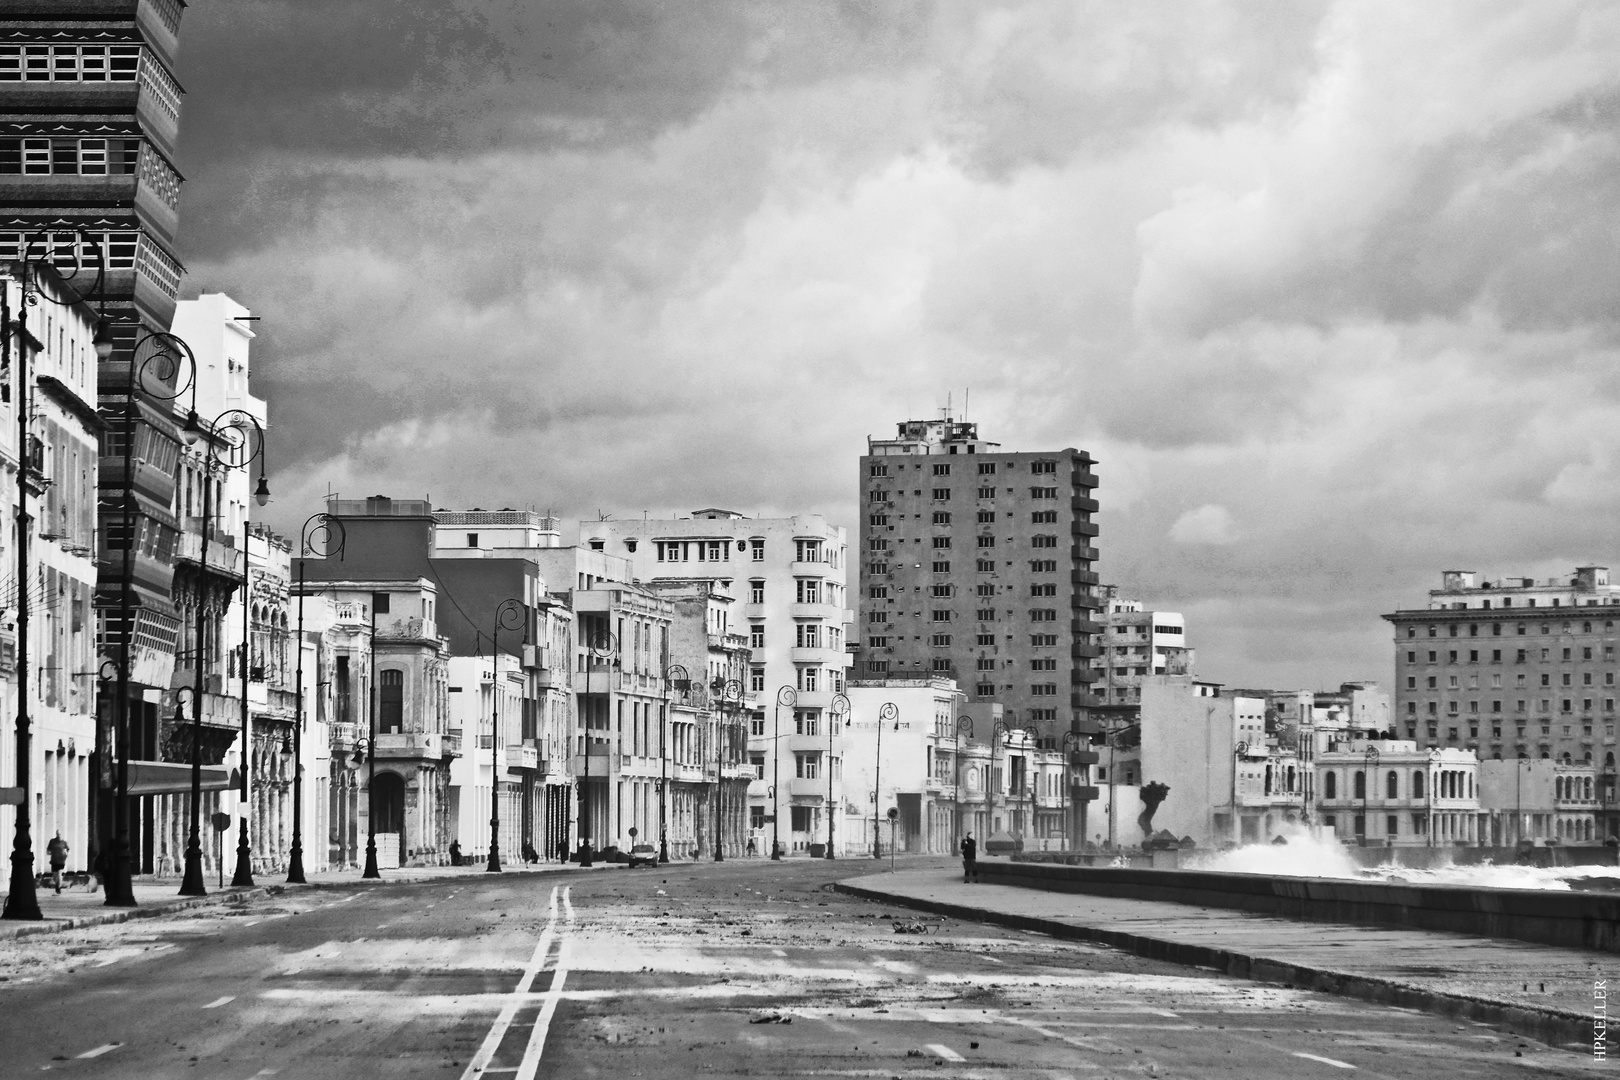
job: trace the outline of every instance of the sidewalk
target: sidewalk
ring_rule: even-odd
[[[1593,985],[1620,970],[1620,956],[1434,931],[1298,922],[1226,909],[961,882],[960,870],[914,870],[849,879],[834,886],[841,892],[940,914],[1110,945],[1146,957],[1220,970],[1230,975],[1500,1025],[1558,1043],[1592,1044]]]
[[[278,894],[287,889],[361,887],[420,882],[485,874],[484,865],[417,867],[383,870],[381,880],[363,880],[360,869],[307,873],[307,886],[285,885],[285,870],[255,875],[255,886],[216,888],[217,877],[207,881],[207,897],[179,897],[180,878],[137,877],[132,888],[137,904],[134,908],[107,908],[103,891],[64,887],[60,895],[48,887],[38,889],[38,902],[44,918],[40,921],[0,921],[0,940],[155,917],[206,905],[247,902],[256,898]],[[578,871],[578,865],[550,862],[526,866],[520,863],[504,866],[504,874],[525,874]]]

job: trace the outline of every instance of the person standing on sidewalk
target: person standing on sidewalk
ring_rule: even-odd
[[[47,846],[52,875],[52,881],[56,893],[61,894],[62,871],[65,867],[69,846],[61,837],[59,830]]]
[[[964,882],[977,882],[976,853],[976,843],[970,830],[961,841],[961,852],[964,870]]]

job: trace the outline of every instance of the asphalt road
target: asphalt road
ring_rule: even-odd
[[[249,1078],[488,1077],[1102,1077],[1505,1077],[1597,1074],[1611,1066],[1493,1029],[1323,995],[1270,987],[1045,937],[952,921],[941,926],[828,891],[828,882],[872,870],[872,863],[754,860],[705,865],[460,877],[438,882],[292,892],[235,910],[216,907],[158,919],[0,943],[0,1076]]]

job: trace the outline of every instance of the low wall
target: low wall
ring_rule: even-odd
[[[1470,866],[1488,863],[1501,866],[1520,865],[1539,867],[1592,866],[1613,866],[1617,864],[1616,851],[1600,846],[1587,847],[1559,846],[1532,848],[1522,853],[1512,847],[1400,847],[1390,848],[1345,846],[1346,855],[1359,865],[1369,867],[1390,865],[1418,868],[1428,868],[1447,865]]]
[[[1427,886],[1198,871],[1066,866],[987,859],[978,862],[983,881],[1056,891],[1237,909],[1299,920],[1410,927],[1524,941],[1566,947],[1620,952],[1620,896],[1579,892],[1492,889],[1456,886]]]

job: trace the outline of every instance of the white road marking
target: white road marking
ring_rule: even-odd
[[[280,1070],[276,1068],[263,1068],[249,1080],[257,1080],[262,1077],[268,1077],[276,1075]]]
[[[473,1057],[462,1075],[462,1080],[472,1080],[483,1073],[512,1023],[518,1009],[529,993],[531,987],[543,964],[555,932],[558,903],[558,886],[553,886],[550,896],[548,923],[542,932],[529,962],[514,992],[507,996],[506,1002],[480,1047]]]
[[[256,920],[250,920],[240,924],[241,926],[246,927],[250,927],[258,924],[261,920],[254,919]]]
[[[535,1080],[546,1038],[562,992],[563,984],[568,972],[567,964],[571,950],[569,940],[563,939],[559,946],[557,964],[551,988],[534,1026],[517,1074],[517,1080]]]
[[[961,1062],[965,1060],[963,1056],[944,1044],[926,1044],[926,1048],[942,1059],[951,1062]]]
[[[123,1044],[112,1042],[77,1055],[78,1059],[90,1059],[98,1057],[118,1048]]]
[[[203,1009],[215,1009],[235,1000],[235,995],[227,995],[219,998],[200,1007]]]
[[[1180,1014],[1170,1010],[1161,1009],[1148,1007],[1143,1009],[1142,1011],[1152,1015],[1162,1016],[1168,1018],[1180,1018]]]
[[[777,948],[773,948],[771,951],[774,956],[785,958],[787,954],[784,950]]]
[[[1315,1061],[1343,1069],[1352,1070],[1357,1069],[1354,1065],[1341,1061],[1304,1052],[1295,1051],[1292,1056]]]

